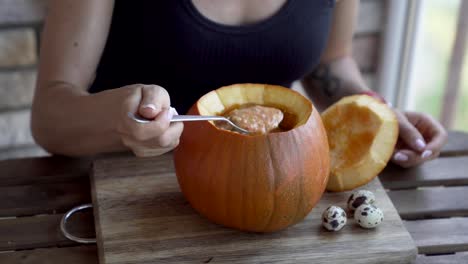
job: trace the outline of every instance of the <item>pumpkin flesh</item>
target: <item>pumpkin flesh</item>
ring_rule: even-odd
[[[377,176],[384,168],[390,159],[398,137],[398,122],[394,113],[388,106],[374,98],[367,95],[357,95],[346,97],[337,102],[322,113],[323,122],[327,132],[330,146],[331,164],[331,173],[327,188],[330,191],[344,191],[354,189],[367,183]]]

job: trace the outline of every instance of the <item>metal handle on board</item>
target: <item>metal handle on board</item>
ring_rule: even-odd
[[[96,238],[83,238],[73,235],[66,229],[66,225],[68,220],[74,213],[93,207],[92,204],[84,204],[73,208],[66,213],[64,215],[61,220],[60,227],[61,231],[65,237],[69,239],[70,240],[80,243],[88,244],[92,243],[96,243]]]

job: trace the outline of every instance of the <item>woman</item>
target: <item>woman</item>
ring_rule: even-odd
[[[305,89],[318,108],[323,109],[344,96],[368,91],[351,53],[353,31],[359,0],[334,1],[330,0],[166,0],[157,1],[147,0],[135,1],[113,0],[51,0],[43,34],[38,81],[33,107],[32,127],[35,140],[50,152],[68,155],[86,155],[130,149],[137,154],[146,153],[158,155],[176,147],[183,129],[183,123],[168,123],[174,112],[170,105],[184,113],[200,96],[211,90],[224,85],[247,82],[276,84],[288,86],[295,80],[301,79]],[[414,166],[437,156],[446,139],[446,133],[439,123],[429,116],[418,113],[402,113],[396,110],[400,127],[400,139],[393,158],[394,162],[404,167]],[[148,124],[138,124],[126,116],[128,112],[136,112],[154,121]]]

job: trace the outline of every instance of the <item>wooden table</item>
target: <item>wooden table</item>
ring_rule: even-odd
[[[0,161],[0,263],[65,263],[69,264],[88,263],[98,263],[97,249],[95,245],[81,245],[68,240],[60,234],[59,225],[62,214],[74,206],[91,202],[89,175],[92,159],[72,159],[61,157],[46,157]],[[468,263],[468,133],[450,132],[449,142],[445,147],[440,158],[415,168],[405,170],[390,165],[380,177],[400,215],[418,247],[419,254],[416,263],[420,264],[441,263]],[[73,232],[90,236],[94,235],[93,215],[89,212],[77,215],[68,225]]]

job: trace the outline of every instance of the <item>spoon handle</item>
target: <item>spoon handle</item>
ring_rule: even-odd
[[[190,115],[174,115],[171,120],[171,122],[175,122],[196,121],[202,121],[217,120],[221,120],[226,121],[226,118],[221,116],[210,116]],[[127,113],[129,117],[137,122],[142,123],[148,123],[152,121],[152,120],[147,119],[139,115],[131,113]]]
[[[219,120],[223,120],[227,119],[225,117],[217,116],[209,116],[191,115],[174,115],[171,120],[171,122],[190,121],[202,121]]]
[[[175,122],[196,121],[208,121],[212,120],[214,121],[219,120],[227,122],[239,132],[244,133],[242,134],[247,134],[251,133],[249,131],[238,126],[231,121],[227,118],[220,116],[212,116],[190,115],[174,115],[171,120],[170,122]],[[128,116],[135,121],[139,123],[148,123],[152,121],[152,120],[147,119],[137,114],[129,113],[128,112]]]

